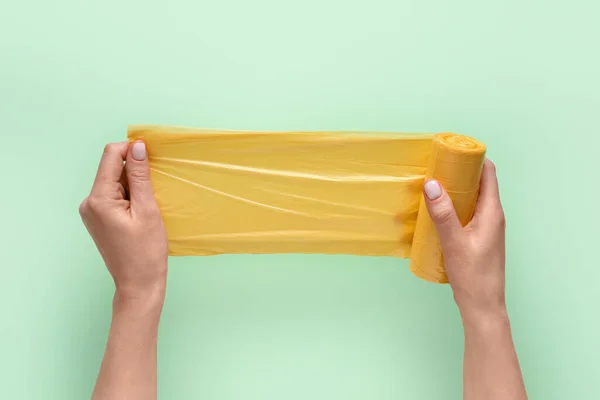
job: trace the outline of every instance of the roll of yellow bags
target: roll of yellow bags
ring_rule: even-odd
[[[464,226],[471,220],[477,201],[480,180],[486,150],[485,145],[472,138],[453,134],[438,134],[433,137],[432,147],[425,179],[434,179],[441,183],[450,196],[452,200],[460,222]],[[448,283],[438,234],[434,224],[429,216],[424,199],[422,197],[412,244],[409,268],[416,276],[429,281],[439,283]]]
[[[211,130],[164,126],[144,125],[129,127],[129,141],[144,140],[147,144],[153,187],[167,230],[170,254],[176,256],[197,255],[299,253],[387,256],[411,258],[410,269],[418,277],[434,282],[447,283],[438,237],[422,201],[422,186],[426,178],[438,179],[450,194],[463,224],[469,221],[476,201],[485,147],[472,138],[451,134],[417,134],[350,132],[258,132]]]

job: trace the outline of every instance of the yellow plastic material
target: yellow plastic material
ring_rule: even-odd
[[[434,179],[441,183],[449,194],[452,200],[460,222],[464,226],[471,220],[477,200],[482,169],[486,150],[485,145],[469,137],[452,134],[439,134],[434,136],[425,178]],[[428,213],[424,200],[422,196],[416,226],[413,237],[409,268],[417,276],[426,280],[438,283],[448,283],[440,244],[436,229]]]
[[[426,178],[438,179],[451,195],[463,226],[470,221],[477,197],[486,146],[472,138],[453,134],[414,134],[347,132],[273,132],[223,131],[149,125],[129,127],[129,141],[144,140],[148,149],[153,187],[168,233],[170,254],[177,256],[295,253],[365,255],[411,258],[410,269],[417,277],[442,284],[447,282],[438,236],[423,202],[422,186]]]

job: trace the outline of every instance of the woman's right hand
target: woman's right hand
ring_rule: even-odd
[[[505,218],[500,199],[495,167],[491,161],[486,160],[483,167],[480,189],[477,205],[471,222],[463,228],[459,222],[449,195],[438,182],[432,180],[425,183],[424,192],[429,213],[438,230],[448,279],[453,290],[456,302],[464,319],[483,317],[506,317],[505,292]]]
[[[505,300],[505,219],[500,200],[495,166],[487,159],[483,168],[479,196],[474,215],[469,224],[463,228],[459,222],[450,197],[437,181],[427,181],[424,186],[425,197],[429,213],[438,230],[448,279],[453,289],[455,300],[461,313],[465,337],[463,391],[465,400],[495,399],[508,400],[527,400],[527,395],[513,341]]]

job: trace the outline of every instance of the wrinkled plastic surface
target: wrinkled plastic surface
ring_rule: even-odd
[[[471,138],[452,134],[407,134],[351,132],[275,132],[221,131],[162,126],[131,126],[128,133],[129,141],[144,140],[148,149],[153,187],[168,233],[170,254],[178,256],[197,255],[298,253],[363,255],[411,258],[410,269],[415,275],[432,282],[447,283],[438,236],[422,199],[422,186],[426,178],[435,178],[442,183],[452,198],[463,226],[470,220],[476,201],[486,146]]]

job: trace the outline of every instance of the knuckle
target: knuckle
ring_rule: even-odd
[[[97,213],[102,207],[102,201],[93,196],[89,196],[85,201],[85,209],[86,213]]]
[[[144,183],[149,181],[150,177],[148,171],[138,168],[134,168],[129,171],[129,177],[131,180]]]
[[[118,148],[118,144],[116,143],[109,143],[105,145],[104,149],[104,153],[114,153]]]
[[[79,213],[82,218],[83,218],[87,215],[89,208],[89,203],[88,198],[86,198],[80,203],[79,208]]]
[[[490,215],[490,217],[491,223],[496,225],[496,226],[504,228],[506,225],[506,219],[504,211],[501,205],[499,203],[494,206]]]
[[[504,213],[503,212],[499,212],[496,218],[497,224],[498,226],[502,228],[506,228],[506,218]]]
[[[450,207],[446,205],[442,207],[441,207],[434,213],[434,217],[433,219],[438,223],[444,223],[448,222],[452,219],[454,214],[454,210]]]

